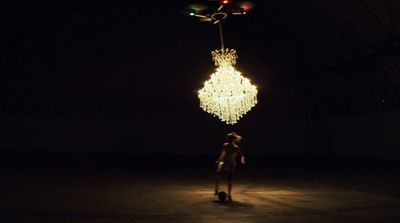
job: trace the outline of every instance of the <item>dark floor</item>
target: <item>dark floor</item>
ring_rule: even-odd
[[[398,175],[399,163],[394,161],[347,159],[338,157],[316,156],[248,156],[248,165],[239,166],[233,191],[233,203],[217,203],[213,194],[213,178],[214,156],[143,156],[104,154],[42,153],[2,153],[0,168],[0,222],[61,222],[114,222],[179,222],[283,222],[287,223],[306,222],[400,222],[400,179]]]

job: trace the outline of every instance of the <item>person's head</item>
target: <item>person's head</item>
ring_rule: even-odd
[[[234,132],[232,132],[228,134],[227,137],[227,141],[228,143],[239,142],[242,138],[241,136]]]

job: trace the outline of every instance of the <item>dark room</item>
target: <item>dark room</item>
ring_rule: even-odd
[[[400,124],[400,0],[182,0],[178,1],[92,0],[15,0],[0,3],[1,20],[0,55],[0,222],[37,223],[309,223],[400,223]]]

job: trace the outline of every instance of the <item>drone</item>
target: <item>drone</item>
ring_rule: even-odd
[[[204,22],[208,22],[212,24],[220,24],[224,20],[230,15],[238,16],[242,15],[246,15],[254,6],[253,2],[247,1],[238,2],[231,0],[207,0],[211,2],[219,1],[218,7],[214,10],[210,10],[209,7],[203,4],[192,4],[188,6],[187,10],[187,14],[191,16],[198,17],[200,21]]]

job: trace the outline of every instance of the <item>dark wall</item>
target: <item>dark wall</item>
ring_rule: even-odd
[[[257,110],[254,115],[250,114],[233,127],[224,124],[216,118],[210,116],[197,107],[193,107],[193,113],[164,116],[150,115],[146,117],[124,116],[68,116],[10,116],[1,118],[2,130],[0,141],[0,150],[10,150],[19,151],[30,150],[105,152],[152,154],[216,154],[224,140],[225,134],[229,131],[233,130],[243,135],[244,139],[242,146],[247,154],[286,154],[333,155],[371,158],[400,159],[400,112],[385,112],[356,115],[340,116],[327,119],[310,120],[282,119],[258,119]]]
[[[335,155],[348,156],[371,158],[400,159],[400,112],[377,112],[373,113],[355,115],[339,116],[327,119],[311,120],[308,121],[308,132],[307,137],[308,151],[312,153],[322,153]]]
[[[383,95],[389,103],[397,90],[396,82],[389,78],[387,82],[393,89],[387,97],[374,88],[390,89],[386,85],[374,86],[381,83],[373,78],[362,78],[354,73],[352,67],[338,78],[334,75],[322,76],[319,70],[307,78],[299,65],[310,48],[294,47],[303,40],[314,45],[313,39],[325,40],[318,33],[331,36],[322,29],[315,33],[308,32],[316,30],[314,24],[303,30],[306,35],[288,35],[290,29],[298,34],[297,26],[287,27],[287,15],[291,10],[282,13],[274,7],[260,7],[247,17],[227,22],[224,28],[226,46],[237,48],[239,56],[237,67],[260,89],[258,105],[233,127],[227,126],[204,112],[198,106],[196,91],[215,69],[209,51],[219,48],[218,29],[181,13],[186,4],[177,3],[157,4],[153,1],[144,2],[138,7],[137,3],[121,1],[78,4],[70,1],[45,1],[43,2],[6,8],[7,16],[0,45],[1,50],[0,65],[0,150],[105,151],[140,153],[182,153],[187,154],[214,153],[220,147],[227,132],[235,130],[244,136],[243,146],[247,153],[262,154],[291,154],[300,153],[392,158],[399,158],[399,132],[400,116],[396,113],[374,113],[314,120],[304,118],[313,112],[322,116],[326,114],[340,114],[344,111],[369,111],[357,109],[367,101],[362,95],[375,95],[381,107]],[[322,52],[310,53],[312,62],[329,52],[323,47],[315,47]],[[362,79],[371,87],[367,93],[363,91]],[[297,81],[306,83],[297,88],[290,84]],[[327,22],[310,16],[314,22]],[[293,22],[309,24],[292,17]],[[284,16],[282,25],[275,19]],[[392,75],[398,77],[395,68]]]
[[[198,108],[193,109],[206,117],[202,119],[196,119],[195,115],[184,115],[180,117],[172,115],[166,118],[153,116],[144,117],[124,116],[89,116],[85,117],[39,116],[34,117],[12,116],[2,118],[2,133],[0,139],[0,149],[20,151],[29,150],[72,151],[101,152],[120,152],[152,154],[214,154],[218,152],[225,138],[226,133],[231,130],[235,130],[244,137],[242,145],[244,151],[249,154],[284,154],[303,153],[305,146],[305,121],[295,120],[259,120],[257,123],[245,118],[238,126],[230,127],[205,113]],[[145,123],[143,119],[147,119]]]

